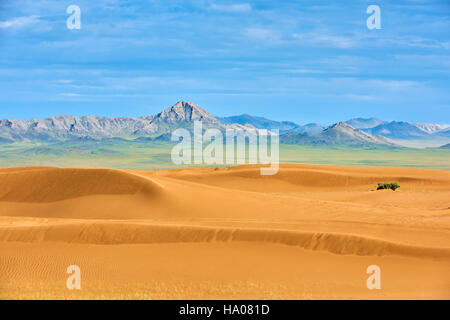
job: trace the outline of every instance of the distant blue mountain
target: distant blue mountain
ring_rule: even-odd
[[[412,140],[412,139],[427,140],[440,137],[446,138],[450,138],[450,132],[447,125],[435,124],[413,123],[394,121],[386,121],[376,118],[354,118],[345,122],[356,128],[371,134],[380,135],[393,139],[397,139]]]
[[[431,135],[430,133],[426,132],[415,125],[407,122],[403,122],[391,121],[393,122],[384,123],[372,128],[364,129],[365,132],[376,135],[381,135],[393,139],[418,139],[430,137]]]
[[[440,131],[434,134],[441,137],[450,138],[450,129],[445,130],[441,131]]]
[[[339,122],[318,133],[304,133],[292,132],[284,134],[280,138],[280,143],[302,145],[340,145],[358,147],[382,145],[394,147],[396,146],[395,142],[382,136],[371,135],[363,131],[353,127],[344,122]]]
[[[242,125],[249,124],[259,129],[266,129],[268,130],[279,129],[280,133],[295,132],[312,133],[319,132],[325,129],[324,127],[318,124],[314,123],[303,125],[299,125],[293,122],[289,121],[276,121],[272,120],[262,117],[253,116],[246,114],[242,114],[242,115],[226,117],[216,117],[221,123],[230,125],[233,124],[238,124]]]
[[[345,121],[345,123],[346,123],[354,127],[354,128],[362,130],[362,129],[366,129],[373,128],[380,125],[388,123],[389,122],[376,118],[355,118]]]

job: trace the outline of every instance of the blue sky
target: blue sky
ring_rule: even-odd
[[[299,123],[316,122],[326,124],[354,117],[376,116],[387,120],[450,123],[450,2],[446,0],[350,1],[309,1],[263,0],[259,1],[169,0],[128,1],[112,0],[80,1],[27,0],[8,1],[0,0],[0,118],[30,119],[63,114],[77,115],[128,116],[134,117],[156,113],[180,100],[193,101],[215,115],[222,116],[247,113],[279,120],[291,120]],[[371,3],[381,7],[381,30],[368,30],[366,9]],[[66,8],[73,3],[81,8],[81,30],[68,30]]]

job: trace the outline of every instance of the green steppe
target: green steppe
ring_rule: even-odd
[[[119,140],[117,141],[97,142],[91,141],[53,144],[41,143],[37,144],[29,143],[0,144],[0,167],[25,166],[56,166],[79,167],[91,167],[158,170],[183,167],[174,165],[171,160],[171,150],[174,145],[166,142],[140,142]],[[450,149],[440,149],[436,148],[422,149],[382,147],[359,148],[320,146],[302,146],[281,144],[280,149],[280,162],[287,163],[322,164],[357,166],[400,167],[445,170],[450,170]],[[196,167],[193,165],[185,165],[184,167]]]

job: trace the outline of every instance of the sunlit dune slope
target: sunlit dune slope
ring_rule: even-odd
[[[48,168],[16,168],[15,170],[7,169],[0,170],[0,201],[21,202],[38,203],[51,202],[95,195],[129,195],[144,194],[150,197],[156,197],[163,192],[161,187],[149,180],[119,170],[103,169]]]
[[[174,243],[220,243],[245,242],[281,244],[317,251],[326,251],[337,254],[349,255],[347,254],[371,256],[396,255],[450,261],[450,248],[439,248],[408,245],[360,236],[348,234],[313,232],[305,232],[286,230],[210,227],[137,224],[104,222],[100,223],[77,223],[73,222],[52,224],[46,223],[40,225],[0,228],[0,242],[60,242],[67,243],[115,245],[120,244],[151,244]]]
[[[123,297],[132,291],[144,298],[303,298],[314,297],[391,298],[395,297],[426,298],[450,298],[450,233],[450,173],[445,171],[301,165],[282,165],[276,176],[261,176],[259,166],[245,166],[223,169],[190,169],[157,171],[38,167],[0,169],[0,297],[43,297],[67,297],[64,281],[54,280],[65,276],[66,263],[78,264],[84,269],[88,285],[80,297],[98,297],[111,291],[109,298]],[[383,266],[386,291],[370,294],[365,286],[365,267],[375,263]],[[398,182],[402,188],[394,192],[390,190],[375,191],[379,182]],[[303,270],[301,276],[295,274],[295,270]]]
[[[305,165],[292,165],[284,164],[276,175],[270,176],[261,176],[259,166],[243,166],[221,169],[197,169],[164,171],[159,174],[177,179],[224,187],[240,189],[248,191],[269,192],[292,192],[318,188],[325,189],[369,190],[376,186],[378,182],[393,181],[402,183],[403,188],[418,188],[425,185],[428,189],[441,189],[449,192],[450,172],[412,169],[370,168]]]
[[[0,170],[0,212],[4,228],[0,230],[0,240],[33,241],[57,241],[113,244],[128,243],[237,241],[269,242],[296,245],[306,248],[321,249],[337,253],[374,254],[396,253],[414,255],[427,251],[429,256],[447,257],[450,242],[446,242],[450,225],[448,205],[450,174],[446,172],[404,169],[357,168],[299,165],[283,165],[277,175],[270,177],[260,175],[258,166],[246,166],[227,169],[198,169],[157,171],[135,171],[75,168],[20,168]],[[397,181],[402,185],[400,191],[375,191],[376,182]],[[36,219],[32,225],[18,225],[17,217],[32,217]],[[429,196],[430,192],[434,195],[428,203],[423,196]],[[15,223],[6,217],[16,217]]]

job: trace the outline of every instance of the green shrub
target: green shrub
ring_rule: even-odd
[[[399,183],[393,182],[395,183],[378,183],[378,186],[377,190],[392,189],[390,190],[396,191],[396,190],[401,187],[397,184]]]

